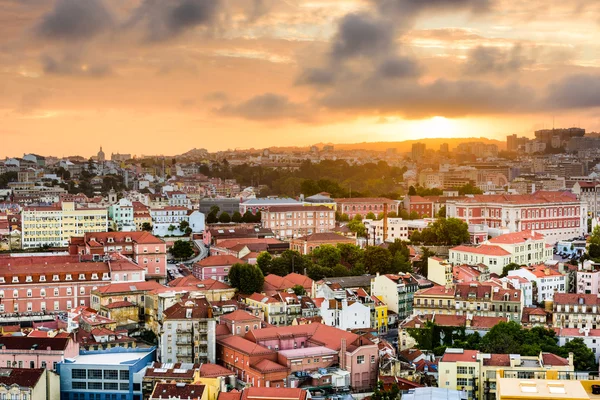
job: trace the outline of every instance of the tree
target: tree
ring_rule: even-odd
[[[428,275],[428,259],[431,257],[435,256],[435,253],[429,250],[430,249],[422,245],[421,249],[422,255],[421,253],[420,260],[416,262],[414,262],[414,266],[415,270],[419,272],[421,275],[426,276]]]
[[[247,210],[242,217],[242,221],[246,223],[250,223],[254,222],[255,218],[251,211]]]
[[[264,275],[267,275],[270,271],[272,259],[273,259],[270,253],[263,251],[257,257],[257,261],[256,265],[260,268]]]
[[[573,353],[574,367],[576,371],[597,371],[598,367],[595,360],[595,356],[591,349],[589,348],[581,338],[576,338],[568,342],[561,348],[563,357],[568,357],[568,353]]]
[[[425,228],[424,231],[430,229],[435,235],[435,244],[438,244],[454,246],[470,242],[470,236],[468,230],[468,225],[462,220],[455,218],[438,218],[432,225],[430,228]]]
[[[481,351],[487,353],[510,354],[521,354],[521,345],[523,342],[523,336],[522,327],[514,321],[508,322],[501,322],[494,326],[490,330],[481,340]]]
[[[173,231],[174,233],[175,229],[177,229],[175,225],[171,224],[170,226],[169,224],[168,231],[172,233]]]
[[[303,286],[298,284],[292,287],[292,289],[297,296],[305,295],[306,293],[306,292]]]
[[[311,254],[314,263],[324,267],[331,268],[337,265],[341,262],[341,252],[337,247],[330,245],[325,244],[318,247],[313,250]]]
[[[229,281],[231,286],[239,290],[243,294],[261,293],[264,283],[264,276],[260,268],[249,264],[237,263],[231,266],[228,276]]]
[[[142,231],[144,231],[151,232],[153,228],[151,223],[147,222],[144,222],[141,227]]]
[[[361,214],[356,214],[353,218],[353,220],[357,221],[362,222],[363,218]]]
[[[416,196],[417,194],[417,192],[414,186],[411,185],[409,188],[408,195],[411,196]]]
[[[239,223],[243,221],[243,218],[240,212],[239,211],[235,211],[232,216],[231,219],[231,221],[235,223]]]
[[[206,215],[206,223],[211,224],[217,223],[218,221],[217,213],[212,211]]]
[[[348,223],[348,229],[359,237],[365,237],[366,235],[366,228],[364,224],[360,221],[354,219]]]
[[[373,275],[377,273],[386,273],[390,267],[392,257],[389,250],[381,247],[374,246],[370,246],[365,249],[363,259],[363,263],[365,268],[369,273]]]
[[[421,234],[418,230],[414,230],[410,236],[410,242],[413,243],[421,243],[422,241]]]
[[[411,264],[406,256],[402,252],[398,251],[393,257],[391,264],[391,273],[397,273],[401,272],[404,273],[412,273],[413,269]]]
[[[188,221],[184,220],[182,220],[179,225],[179,229],[181,232],[185,232],[190,226]]]
[[[370,212],[366,214],[365,219],[375,220],[376,219],[376,215],[372,212]]]
[[[401,252],[406,258],[409,258],[410,254],[410,250],[405,242],[399,239],[395,239],[394,242],[390,243],[388,247],[388,249],[392,255],[393,256],[395,256],[397,252]]]
[[[415,211],[411,211],[408,217],[408,219],[413,220],[420,219],[420,215]]]
[[[231,218],[229,214],[226,212],[222,212],[219,217],[219,222],[224,223],[229,223],[231,222]]]
[[[339,264],[336,264],[332,269],[332,275],[335,277],[339,277],[348,276],[350,272],[348,268],[343,265]]]
[[[342,264],[350,267],[354,267],[358,263],[362,261],[363,254],[363,250],[358,246],[353,244],[347,243],[338,243],[337,246],[340,252],[341,262]]]
[[[193,245],[190,241],[176,240],[169,251],[175,259],[188,259],[194,255]]]
[[[446,205],[442,206],[438,212],[437,216],[440,218],[445,218],[446,216]]]
[[[520,265],[515,263],[510,263],[506,265],[503,268],[501,275],[501,277],[506,277],[510,271],[520,269]]]

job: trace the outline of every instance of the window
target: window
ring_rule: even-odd
[[[371,355],[371,363],[375,363],[375,356],[373,355]]]
[[[71,274],[67,274],[66,276],[66,280],[69,281],[73,280],[72,279],[72,275]]]
[[[45,289],[41,289],[40,292],[40,296],[42,297],[46,296],[46,291]]]
[[[72,382],[72,389],[83,389],[83,390],[87,389],[86,384],[86,382]]]
[[[120,380],[124,380],[128,381],[129,379],[129,371],[127,370],[120,370]]]
[[[67,287],[66,292],[66,294],[70,296],[71,294],[72,296],[72,289],[71,287]]]
[[[85,280],[85,274],[79,274],[79,275],[78,279],[81,280]]]
[[[29,289],[27,291],[27,297],[32,297],[32,291],[33,290]]]
[[[59,290],[60,289],[56,288],[54,290],[54,296],[59,296]]]
[[[14,298],[18,298],[19,297],[18,292],[18,290],[14,290],[13,292],[13,296]]]
[[[107,390],[114,391],[118,390],[118,383],[116,382],[105,382],[104,385],[104,390]],[[115,370],[114,372],[116,372]]]
[[[467,367],[462,366],[458,366],[460,367],[457,367],[457,374],[467,374]]]
[[[360,355],[358,356],[357,357],[357,364],[364,364],[365,360],[365,356],[364,355]]]
[[[39,278],[40,283],[41,282],[45,282],[46,280],[46,279],[45,275],[41,275]]]
[[[89,382],[88,385],[88,389],[91,390],[102,390],[102,382]]]
[[[92,369],[88,370],[88,379],[102,379],[102,370],[96,369]]]
[[[53,275],[53,281],[59,281],[59,275]]]
[[[86,370],[82,369],[73,369],[72,372],[72,379],[86,379]]]
[[[104,379],[118,380],[118,371],[114,370],[105,370],[104,373]]]

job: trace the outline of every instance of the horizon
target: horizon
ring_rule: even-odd
[[[223,149],[305,146],[320,142],[347,143],[403,141],[411,139],[484,137],[500,140],[511,134],[530,136],[535,129],[554,126],[583,126],[589,131],[600,131],[600,62],[595,56],[600,48],[595,38],[600,28],[600,9],[588,0],[570,5],[556,0],[523,2],[516,5],[504,0],[374,0],[316,1],[174,0],[165,3],[146,0],[52,0],[45,2],[0,1],[0,105],[2,146],[0,157],[28,152],[60,154],[95,154],[100,146],[132,154],[180,154],[191,148]]]

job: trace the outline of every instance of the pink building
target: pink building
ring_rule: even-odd
[[[192,270],[194,276],[201,280],[208,279],[217,280],[221,282],[226,282],[230,267],[235,263],[245,264],[246,262],[232,255],[213,255],[215,256],[210,256],[194,264]]]
[[[387,204],[387,213],[393,212],[398,213],[398,202],[385,198],[338,198],[334,199],[337,204],[337,209],[339,213],[348,215],[352,219],[357,214],[365,217],[370,211],[376,215],[383,212],[384,212],[384,205]]]
[[[119,253],[130,259],[138,265],[144,268],[146,277],[161,282],[166,281],[167,250],[165,242],[148,232],[112,232],[88,233],[81,237],[72,237],[69,246],[69,250],[70,254],[89,255],[96,260],[100,260],[103,256],[115,253]]]
[[[51,338],[12,336],[4,336],[0,338],[0,366],[10,368],[44,368],[50,370],[55,370],[58,363],[68,358],[76,358],[79,354],[79,344],[70,337]]]
[[[262,213],[262,227],[271,229],[276,236],[281,239],[291,239],[313,234],[332,231],[335,227],[335,211],[325,206],[307,206],[297,205],[295,206],[287,206],[271,207]]]
[[[576,293],[581,294],[591,294],[600,295],[600,266],[588,260],[587,259],[584,263],[583,269],[576,272]]]

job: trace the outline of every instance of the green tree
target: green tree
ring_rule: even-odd
[[[366,235],[366,228],[364,224],[360,221],[354,219],[348,223],[348,229],[359,237],[365,237]]]
[[[375,220],[376,219],[376,215],[372,212],[370,212],[366,214],[365,219]]]
[[[241,214],[239,211],[235,211],[232,216],[231,219],[231,221],[235,223],[239,223],[243,221],[243,219]]]
[[[271,265],[273,258],[269,252],[263,251],[257,257],[257,261],[256,265],[260,268],[264,275],[266,275],[270,273]]]
[[[568,342],[561,348],[563,357],[568,357],[568,353],[573,353],[573,357],[574,367],[576,371],[598,371],[598,366],[595,360],[595,356],[591,349],[589,348],[581,338],[576,338]]]
[[[341,264],[336,264],[332,269],[332,273],[334,277],[339,277],[348,276],[350,273],[349,269],[345,266]]]
[[[397,252],[400,252],[405,255],[406,258],[409,258],[410,254],[410,251],[406,243],[400,239],[395,239],[394,242],[390,243],[388,247],[388,249],[392,255],[393,256],[395,256]]]
[[[185,232],[187,228],[191,227],[190,226],[188,221],[182,220],[179,225],[179,229],[181,232]]]
[[[420,215],[415,211],[411,211],[408,217],[409,220],[413,220],[420,219]]]
[[[190,241],[176,240],[169,251],[175,259],[188,259],[194,255],[193,245]]]
[[[247,223],[251,223],[255,221],[255,217],[252,213],[251,211],[247,210],[244,214],[242,218],[243,222]]]
[[[419,273],[424,276],[428,276],[428,259],[431,257],[435,256],[435,253],[429,250],[430,249],[422,245],[421,249],[421,253],[419,261],[414,262],[414,269]]]
[[[414,186],[410,186],[408,191],[408,195],[410,196],[414,196],[417,195],[417,192]]]
[[[147,222],[144,222],[141,227],[142,231],[144,231],[151,232],[153,228],[151,223]]]
[[[501,277],[506,277],[510,271],[516,270],[520,269],[520,265],[515,263],[510,263],[506,265],[505,265],[502,270]]]
[[[402,252],[398,251],[393,257],[391,264],[391,273],[412,273],[413,269],[411,264],[406,256]]]
[[[363,218],[361,214],[356,214],[353,218],[353,220],[357,221],[362,222]]]
[[[301,296],[306,294],[306,292],[303,286],[298,284],[292,287],[292,289],[297,296]]]
[[[228,212],[222,212],[219,217],[219,222],[222,223],[229,223],[231,222],[231,218]]]
[[[264,277],[260,268],[249,264],[245,264],[235,263],[230,269],[228,276],[229,281],[231,286],[239,290],[243,294],[261,293],[264,283]]]
[[[436,240],[435,244],[438,244],[454,246],[470,242],[470,236],[468,230],[468,225],[462,220],[455,218],[439,218],[432,224],[431,228],[425,228],[430,230],[435,234]]]
[[[358,263],[362,261],[363,254],[363,250],[358,246],[353,244],[347,243],[338,243],[337,246],[340,252],[341,259],[341,263],[345,265],[350,267],[354,267]]]
[[[344,213],[342,213],[339,218],[339,221],[342,222],[348,222],[350,220],[348,214]]]
[[[210,211],[206,216],[206,223],[210,224],[214,224],[219,222],[216,212]]]
[[[176,231],[174,230],[178,228],[175,225],[171,224],[170,226],[169,224],[168,231],[172,233],[172,232]]]
[[[494,326],[490,330],[481,340],[481,351],[487,353],[510,354],[521,354],[521,346],[523,342],[523,334],[522,327],[514,321],[508,322],[501,322]]]
[[[383,273],[387,273],[390,267],[392,257],[390,252],[388,249],[376,246],[370,246],[365,249],[363,259],[363,263],[365,268],[370,274]]]
[[[311,254],[313,262],[323,267],[332,268],[337,265],[341,262],[341,253],[339,249],[333,245],[329,245],[325,244],[318,247],[313,250]]]
[[[413,243],[422,243],[421,233],[417,230],[414,230],[410,236],[410,242]]]
[[[437,216],[440,218],[445,218],[446,216],[446,205],[442,206],[438,212]]]

